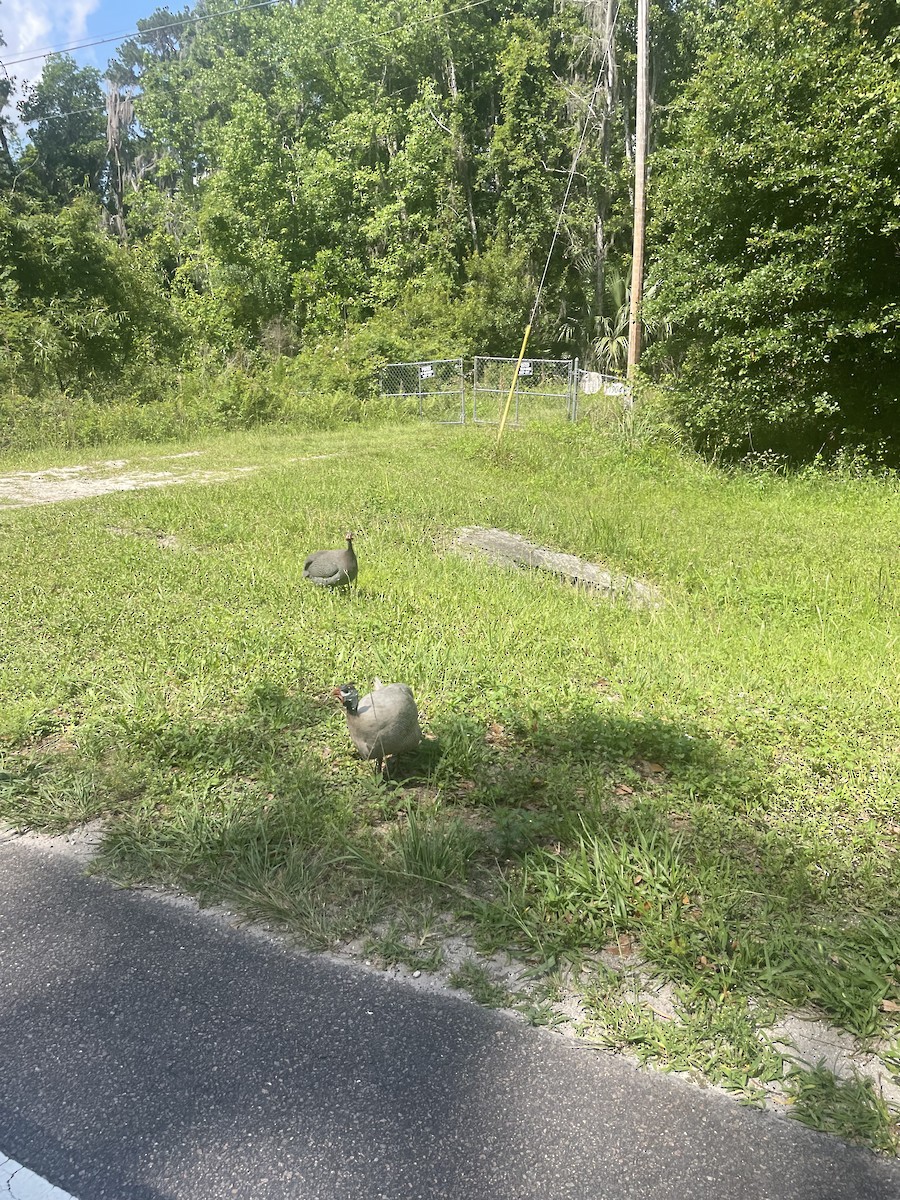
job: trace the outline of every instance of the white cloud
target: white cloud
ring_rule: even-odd
[[[100,0],[0,0],[0,28],[7,45],[1,52],[4,62],[57,46],[62,46],[84,38],[87,30],[87,19],[100,6]],[[43,67],[43,58],[8,67],[9,73],[18,81],[19,89],[39,78]]]

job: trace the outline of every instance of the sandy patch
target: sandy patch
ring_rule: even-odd
[[[36,472],[20,471],[0,477],[0,510],[83,499],[115,492],[165,487],[189,483],[199,484],[227,482],[258,470],[257,464],[217,470],[152,470],[139,468],[125,460],[105,460],[94,464],[44,469]],[[285,460],[286,465],[345,456],[341,452],[292,457]],[[205,451],[195,450],[159,456],[160,461],[195,459],[203,455]]]
[[[117,492],[164,487],[188,483],[214,483],[225,482],[257,470],[257,466],[245,466],[222,470],[176,472],[172,471],[124,470],[129,464],[125,460],[62,468],[50,468],[36,472],[20,472],[0,477],[0,510],[82,499]],[[192,453],[168,457],[193,457],[201,452]]]

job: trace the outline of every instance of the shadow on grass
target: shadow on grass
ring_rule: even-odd
[[[802,819],[787,824],[771,807],[772,781],[765,764],[750,751],[724,746],[696,728],[684,729],[654,718],[634,719],[599,707],[483,725],[457,712],[432,721],[437,738],[402,760],[385,783],[352,757],[348,744],[321,730],[336,711],[327,701],[263,685],[250,693],[242,711],[173,722],[165,711],[130,712],[96,742],[94,759],[71,754],[2,769],[0,813],[15,824],[59,828],[102,815],[106,830],[98,867],[126,885],[151,880],[188,888],[202,900],[230,898],[250,916],[281,920],[311,946],[327,946],[370,926],[417,887],[473,888],[495,898],[468,910],[488,943],[544,956],[597,952],[625,930],[637,937],[648,963],[702,996],[763,993],[791,1004],[813,1004],[852,1032],[868,1037],[883,1027],[882,1005],[900,997],[900,928],[888,897],[865,887],[866,864],[846,863],[843,877],[823,872],[823,843],[804,841]]]
[[[807,837],[802,810],[787,819],[776,804],[769,766],[751,751],[722,745],[698,729],[683,729],[659,720],[624,718],[614,713],[580,710],[563,719],[536,716],[528,723],[492,724],[486,731],[455,717],[439,734],[449,748],[460,744],[469,779],[444,779],[457,804],[490,809],[494,828],[487,843],[505,883],[505,894],[478,915],[489,944],[517,947],[544,957],[600,951],[625,931],[635,935],[649,964],[700,996],[714,997],[733,992],[767,995],[791,1005],[814,1005],[853,1033],[867,1038],[884,1028],[883,1004],[900,999],[900,934],[894,893],[870,883],[874,867],[847,855],[837,836],[823,843],[819,814],[810,813],[815,833]],[[829,855],[842,870],[828,870]]]

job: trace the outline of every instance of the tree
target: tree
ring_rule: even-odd
[[[30,88],[18,107],[22,121],[34,127],[29,130],[31,146],[29,159],[33,174],[38,178],[47,194],[60,203],[66,203],[85,188],[102,197],[107,177],[106,111],[99,72],[89,67],[79,68],[71,57],[63,54],[48,57],[40,79]]]
[[[751,451],[772,451],[797,457],[895,437],[900,433],[900,277],[896,267],[900,238],[897,180],[900,176],[900,53],[895,0],[848,5],[838,0],[732,0],[709,21],[701,67],[673,107],[669,149],[660,157],[651,245],[656,246],[657,309],[673,323],[674,332],[663,352],[678,365],[673,378],[682,419],[701,446],[739,456]]]
[[[11,175],[14,166],[13,159],[7,134],[10,124],[4,112],[9,103],[10,97],[14,87],[14,80],[4,70],[4,74],[0,81],[0,183]],[[0,49],[6,44],[0,31]]]
[[[0,199],[0,259],[5,265],[0,277],[0,379],[16,391],[27,393],[54,386],[78,393],[174,357],[179,350],[181,333],[149,254],[126,249],[104,230],[99,203],[88,196],[79,196],[72,204],[51,213],[41,203],[18,198],[15,206]]]

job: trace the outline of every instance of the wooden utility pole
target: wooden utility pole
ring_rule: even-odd
[[[648,20],[649,0],[638,0],[637,19],[637,83],[635,139],[634,225],[627,374],[631,377],[639,363],[641,350],[641,314],[644,272],[646,159],[648,128]]]

